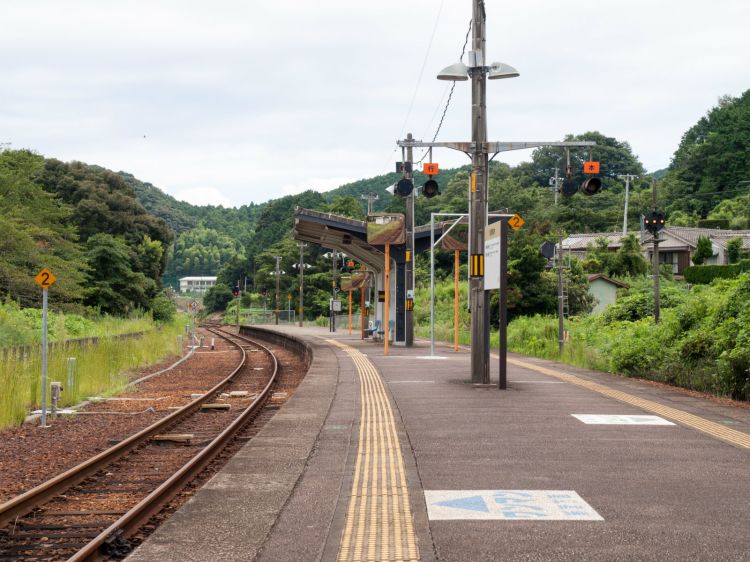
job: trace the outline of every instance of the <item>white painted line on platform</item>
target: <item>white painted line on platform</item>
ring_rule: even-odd
[[[653,415],[605,415],[583,414],[573,414],[571,415],[586,424],[611,425],[648,425],[671,426],[675,426],[675,424],[661,417]]]
[[[584,500],[575,491],[567,490],[445,490],[431,491],[425,490],[425,497],[429,520],[543,520],[547,521],[560,520],[576,520],[603,521],[602,517]]]
[[[444,360],[449,358],[445,356],[444,356],[415,356],[414,359],[436,360]]]
[[[516,383],[535,384],[566,384],[562,381],[514,381],[512,380],[507,382],[512,383]]]

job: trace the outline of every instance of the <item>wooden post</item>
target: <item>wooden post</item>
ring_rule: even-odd
[[[454,352],[458,352],[459,338],[459,279],[460,257],[460,250],[455,250],[454,253]]]
[[[389,345],[389,328],[388,324],[389,320],[389,298],[390,276],[390,249],[389,244],[385,244],[385,281],[384,285],[385,291],[384,314],[384,355],[388,355]]]
[[[350,336],[352,333],[352,290],[348,290],[348,330]]]

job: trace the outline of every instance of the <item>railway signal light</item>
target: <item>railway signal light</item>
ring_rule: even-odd
[[[580,191],[589,196],[593,195],[597,193],[601,190],[602,186],[602,180],[598,177],[590,177],[583,181],[580,187]]]
[[[665,226],[665,215],[657,210],[655,210],[650,213],[644,217],[644,226],[650,233],[655,234],[662,230]]]
[[[395,189],[395,193],[402,197],[408,197],[412,192],[414,186],[412,180],[406,178],[402,178],[396,185]]]
[[[434,179],[430,179],[425,182],[422,188],[422,193],[425,197],[430,198],[434,197],[441,194],[438,184]]]

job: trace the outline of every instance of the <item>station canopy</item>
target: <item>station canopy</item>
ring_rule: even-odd
[[[362,263],[369,268],[380,273],[384,268],[384,246],[373,246],[367,242],[367,226],[366,222],[334,214],[297,207],[294,214],[294,239],[301,241],[308,242],[340,251]],[[430,242],[430,224],[419,226],[414,229],[415,252],[419,252],[429,250]],[[443,227],[451,226],[452,222],[435,222],[435,236],[437,240],[442,233]]]

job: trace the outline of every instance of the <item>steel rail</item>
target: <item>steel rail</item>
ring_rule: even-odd
[[[123,456],[138,446],[144,441],[197,410],[225,385],[229,383],[246,362],[246,353],[240,344],[233,342],[226,336],[221,335],[241,351],[241,360],[231,374],[212,388],[201,397],[196,399],[180,409],[106,450],[70,469],[0,505],[0,528],[4,527],[18,517],[24,516],[36,507],[82,481]]]
[[[265,346],[244,336],[231,334],[231,336],[244,340],[264,349],[273,360],[273,372],[262,392],[254,400],[232,423],[194,457],[168,479],[73,556],[67,562],[80,562],[98,560],[107,555],[108,545],[117,548],[116,543],[134,533],[151,517],[159,512],[165,504],[204,468],[210,463],[237,431],[256,413],[262,408],[276,380],[278,372],[278,361],[275,355]],[[209,329],[213,333],[220,334],[221,330]],[[226,334],[221,336],[227,338]]]

